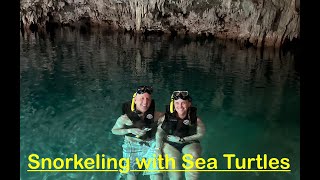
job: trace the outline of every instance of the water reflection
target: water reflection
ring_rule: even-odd
[[[204,157],[231,152],[241,155],[254,156],[258,153],[268,153],[277,156],[286,156],[290,158],[293,172],[289,174],[224,174],[208,173],[200,175],[204,179],[299,179],[300,136],[299,132],[300,110],[300,74],[297,56],[290,52],[283,53],[272,49],[262,51],[252,48],[243,48],[232,42],[213,39],[209,40],[193,41],[163,36],[134,36],[130,34],[112,33],[100,30],[84,34],[77,31],[66,28],[56,30],[54,38],[37,36],[25,33],[20,40],[20,114],[21,179],[66,179],[70,178],[83,179],[91,178],[102,179],[115,177],[114,173],[74,173],[70,174],[58,173],[26,173],[29,153],[37,153],[45,157],[69,157],[76,153],[85,158],[98,153],[113,157],[121,157],[121,149],[122,137],[111,135],[110,130],[121,109],[121,103],[129,100],[136,86],[143,84],[152,84],[155,90],[154,97],[157,102],[156,108],[164,112],[164,106],[169,103],[170,93],[177,89],[187,89],[191,92],[199,114],[208,128],[206,136],[203,141]]]

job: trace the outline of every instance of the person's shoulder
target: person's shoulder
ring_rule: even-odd
[[[204,124],[201,118],[197,117],[197,124],[201,124],[204,125]]]
[[[154,115],[155,117],[155,121],[157,121],[161,118],[165,116],[163,115],[166,113],[160,112],[155,112]]]
[[[155,112],[155,117],[154,121],[158,123],[158,124],[163,122],[163,121],[165,117],[165,113],[161,112]]]
[[[119,120],[127,120],[128,118],[129,117],[125,114],[121,115],[118,119]]]
[[[155,112],[155,117],[158,117],[159,118],[165,115],[165,113],[163,112],[157,112],[159,111]]]
[[[199,117],[197,117],[197,121],[201,121],[203,120]]]

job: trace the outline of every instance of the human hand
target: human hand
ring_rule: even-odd
[[[146,132],[144,134],[148,131],[149,131],[153,128],[145,128],[142,130]],[[136,138],[140,138],[142,136],[136,135]]]
[[[168,135],[167,138],[167,140],[172,142],[179,143],[183,143],[179,141],[180,139],[180,137],[171,135]]]
[[[138,128],[131,128],[130,130],[129,128],[129,133],[136,135],[137,139],[138,138],[146,134],[147,131],[146,130],[142,130]]]

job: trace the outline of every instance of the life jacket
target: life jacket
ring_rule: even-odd
[[[145,140],[154,137],[157,129],[157,124],[154,120],[155,104],[154,100],[152,100],[149,109],[144,113],[144,117],[141,117],[138,115],[142,113],[136,110],[132,111],[131,110],[131,101],[123,103],[122,108],[122,113],[127,115],[130,120],[131,120],[133,124],[134,125],[130,126],[125,125],[125,128],[129,129],[130,128],[137,128],[141,129],[148,128],[152,128],[151,130],[146,132],[146,134],[138,138]],[[130,133],[125,136],[137,137],[136,136],[136,135]]]
[[[172,135],[177,136],[182,138],[184,137],[193,135],[197,133],[197,108],[195,107],[191,107],[188,109],[187,116],[183,119],[177,119],[176,117],[176,113],[178,112],[174,111],[172,114],[170,111],[169,105],[167,105],[166,108],[165,118],[162,124],[162,128],[168,135]]]

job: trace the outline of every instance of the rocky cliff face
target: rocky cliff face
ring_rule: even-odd
[[[36,29],[40,30],[62,25],[68,25],[81,28],[88,28],[94,26],[101,26],[115,30],[125,30],[135,32],[159,32],[170,33],[180,35],[190,34],[210,36],[221,38],[234,39],[244,43],[248,43],[258,47],[265,46],[269,46],[279,47],[286,42],[290,42],[296,39],[300,39],[300,0],[20,0],[20,7],[21,27],[28,29]]]

